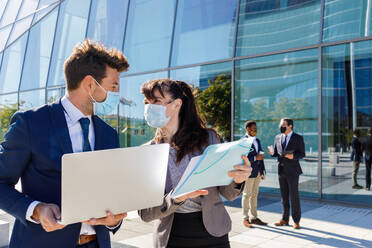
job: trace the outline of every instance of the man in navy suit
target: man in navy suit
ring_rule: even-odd
[[[10,248],[73,248],[77,247],[94,248],[110,248],[110,238],[109,231],[115,232],[120,228],[121,222],[127,213],[115,215],[108,212],[106,217],[66,226],[59,224],[61,201],[61,158],[63,154],[77,152],[118,148],[119,144],[117,132],[98,117],[93,112],[116,109],[118,101],[119,74],[129,67],[127,60],[122,53],[116,50],[107,50],[99,44],[87,40],[76,46],[71,56],[65,61],[64,68],[67,91],[66,95],[57,102],[36,109],[23,112],[18,112],[12,117],[10,126],[0,147],[0,208],[16,218],[10,243]],[[14,186],[20,178],[22,186],[22,192],[17,191]]]
[[[298,188],[299,184],[299,176],[303,173],[299,161],[299,160],[305,157],[305,147],[303,137],[293,131],[293,120],[288,118],[282,118],[279,125],[281,134],[278,134],[275,138],[273,152],[269,148],[269,153],[274,157],[278,157],[278,168],[279,180],[283,211],[282,218],[278,223],[275,223],[276,226],[283,226],[289,224],[289,217],[290,203],[291,201],[292,217],[294,223],[293,227],[298,230],[300,227],[301,212]]]
[[[243,192],[242,200],[243,218],[243,225],[247,227],[253,227],[252,224],[263,225],[267,225],[267,223],[262,221],[258,218],[257,209],[257,201],[259,189],[259,184],[262,179],[264,179],[265,174],[264,157],[262,153],[259,152],[263,152],[260,141],[256,136],[257,134],[257,127],[256,122],[251,120],[245,123],[246,134],[241,138],[253,138],[252,148],[248,155],[248,158],[251,163],[252,171],[250,177],[246,180]],[[249,209],[250,211],[253,217],[249,219]]]

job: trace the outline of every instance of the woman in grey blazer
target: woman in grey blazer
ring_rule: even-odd
[[[145,119],[150,126],[157,128],[154,139],[149,143],[154,144],[167,142],[171,145],[169,157],[165,192],[163,204],[159,206],[138,211],[143,221],[149,222],[155,220],[154,246],[174,248],[179,247],[202,247],[225,248],[230,247],[228,233],[231,229],[231,220],[220,197],[220,193],[228,200],[233,200],[240,195],[244,187],[244,181],[248,179],[251,172],[250,162],[243,155],[244,165],[236,165],[228,175],[234,179],[230,185],[209,188],[205,190],[198,190],[176,199],[171,199],[171,194],[181,178],[183,173],[192,157],[200,155],[208,145],[219,143],[217,135],[215,131],[207,129],[198,114],[193,94],[190,86],[181,81],[175,81],[168,79],[158,79],[147,82],[143,85],[141,90],[145,97]]]

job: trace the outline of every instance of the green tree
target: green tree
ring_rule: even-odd
[[[217,131],[221,137],[230,140],[231,124],[231,75],[222,74],[216,77],[214,81],[208,80],[209,88],[202,90],[198,87],[196,87],[194,92],[201,117],[205,120],[208,126],[216,128]]]
[[[17,110],[17,104],[0,104],[0,140],[1,142],[4,138],[4,136],[8,129],[9,128],[10,120],[12,116]]]

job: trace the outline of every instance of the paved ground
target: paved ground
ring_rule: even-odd
[[[329,204],[310,201],[302,201],[302,209],[303,217],[301,221],[301,230],[294,230],[292,226],[284,227],[276,227],[272,224],[280,219],[281,206],[279,198],[269,197],[263,197],[259,199],[259,214],[261,219],[270,223],[267,227],[262,227],[258,226],[250,229],[245,228],[242,224],[240,202],[240,198],[233,202],[229,203],[227,207],[233,221],[233,226],[230,236],[231,244],[232,248],[243,248],[258,247],[269,248],[284,247],[288,248],[313,247],[332,247],[359,248],[364,247],[368,248],[372,247],[372,209]],[[126,220],[117,234],[112,237],[113,248],[128,248],[139,247],[148,248],[152,247],[152,223],[145,223],[140,220],[135,212],[131,212]],[[13,218],[2,212],[0,214],[0,220],[6,220],[12,222]]]

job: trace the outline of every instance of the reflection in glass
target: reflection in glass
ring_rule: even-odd
[[[3,0],[1,1],[0,2],[0,18],[2,16],[7,4],[7,1],[9,0]]]
[[[1,67],[0,76],[0,94],[2,93],[13,92],[18,91],[19,84],[21,73],[24,55],[25,48],[27,39],[27,35],[24,35],[4,51],[3,60]]]
[[[103,0],[93,0],[90,13],[90,17],[88,27],[88,32],[87,37],[96,41],[100,41],[102,43],[107,47],[114,47],[121,51],[123,39],[127,12],[128,0],[109,0],[111,1]]]
[[[5,47],[7,41],[10,34],[10,33],[12,26],[10,26],[12,25],[8,26],[0,30],[0,51],[2,51]]]
[[[142,84],[149,80],[161,78],[167,78],[167,72],[157,72],[159,73],[147,74],[138,76],[126,77],[120,79],[120,91],[121,99],[119,107],[119,116],[120,120],[119,129],[119,134],[121,147],[126,147],[142,145],[152,139],[156,130],[148,126],[144,118],[144,102],[143,104],[144,97],[140,91]]]
[[[31,28],[29,36],[28,45],[25,57],[24,67],[22,75],[21,85],[20,89],[23,90],[45,87],[46,83],[53,41],[53,36],[51,35],[54,31],[56,23],[58,8],[56,10],[36,25]]]
[[[38,5],[39,0],[23,0],[23,3],[21,8],[17,17],[17,21],[18,20],[31,14],[35,11]]]
[[[124,52],[128,59],[130,64],[130,72],[140,72],[168,67],[172,31],[175,7],[175,1],[151,0],[144,1],[142,0],[132,0],[130,3],[129,15],[125,39]]]
[[[294,131],[304,137],[306,153],[306,158],[300,162],[304,173],[300,178],[300,183],[299,188],[302,194],[306,194],[312,197],[317,196],[317,176],[318,164],[317,159],[318,145],[318,130],[317,126],[318,116],[318,58],[316,49],[312,49],[303,51],[237,61],[235,71],[235,96],[234,139],[238,139],[245,134],[244,123],[248,120],[255,120],[257,123],[258,133],[257,137],[261,140],[262,146],[265,151],[267,146],[273,145],[275,136],[280,133],[278,127],[280,119],[284,117],[288,117],[294,120]],[[278,186],[277,164],[276,159],[272,159],[267,156],[265,160],[265,165],[267,172],[267,178],[261,184],[261,190],[271,192],[278,192]]]
[[[262,1],[250,0],[242,0],[240,6],[239,24],[237,42],[236,55],[241,56],[262,53],[277,50],[299,47],[318,43],[320,30],[320,0],[301,0],[293,1],[289,0],[279,1],[266,0]]]
[[[64,81],[63,64],[64,62],[72,52],[73,48],[78,42],[82,42],[84,39],[86,31],[88,13],[89,13],[90,0],[81,0],[77,1],[69,0],[65,0],[60,6],[60,10],[59,17],[57,22],[57,26],[56,35],[54,41],[54,45],[52,58],[48,80],[48,86],[60,85],[64,85]]]
[[[13,115],[18,109],[17,99],[18,95],[16,94],[11,94],[9,95],[0,95],[0,142],[2,142],[4,138],[4,136],[8,129],[11,118]]]
[[[23,1],[17,0],[19,1],[10,0],[8,3],[1,19],[0,26],[0,28],[6,25],[10,24],[14,22],[17,15],[22,2]]]
[[[45,104],[45,89],[40,89],[42,90],[37,90],[24,92],[20,92],[19,95],[19,109],[22,110],[27,110],[39,107],[40,106]]]
[[[62,88],[52,89],[47,91],[47,103],[49,104],[57,101],[64,96],[65,92],[65,88],[64,87],[60,87]]]
[[[29,16],[15,23],[13,29],[7,42],[7,46],[9,46],[11,44],[29,28],[32,21],[33,16]]]
[[[372,31],[371,19],[372,17],[372,6],[369,0],[355,0],[351,1],[347,0],[326,0],[325,2],[323,36],[323,42],[328,42],[349,39],[368,36],[371,35]]]
[[[360,190],[352,189],[352,184],[351,180],[352,172],[352,162],[350,158],[351,150],[350,143],[353,137],[353,130],[358,129],[362,130],[362,136],[364,136],[368,128],[372,127],[372,41],[365,41],[356,43],[339,45],[331,47],[323,48],[322,63],[322,150],[323,161],[322,163],[323,179],[323,197],[329,199],[343,200],[352,201],[367,203],[372,203],[371,197],[366,195],[364,190]],[[358,184],[364,185],[365,173],[365,168],[362,164],[357,177]]]
[[[232,62],[227,62],[225,63],[215,64],[188,68],[171,71],[171,78],[177,80],[185,81],[193,86],[195,91],[196,102],[199,108],[199,113],[201,114],[202,118],[206,120],[208,126],[211,127],[216,128],[222,139],[228,141],[231,137],[231,76]]]
[[[175,66],[210,61],[232,57],[232,53],[233,49],[235,32],[235,21],[237,2],[236,0],[222,0],[218,1],[210,0],[199,0],[195,1],[181,0],[178,4],[172,56],[172,65]]]

